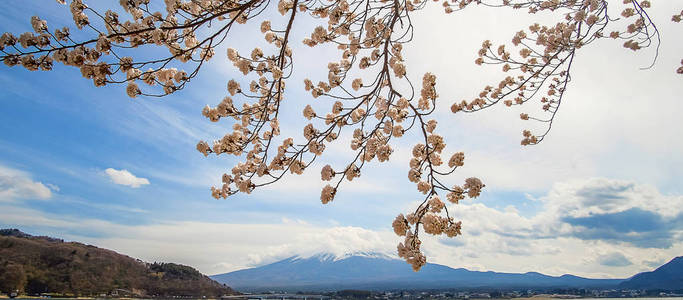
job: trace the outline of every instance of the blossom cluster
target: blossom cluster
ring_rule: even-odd
[[[199,141],[195,148],[205,156],[228,154],[242,159],[221,177],[221,183],[211,188],[211,195],[217,199],[250,192],[290,176],[303,174],[328,147],[344,135],[354,158],[340,166],[324,165],[320,170],[321,180],[328,183],[320,191],[320,201],[325,205],[333,202],[343,183],[359,178],[368,164],[389,162],[394,152],[394,140],[411,133],[421,141],[413,146],[407,174],[422,201],[413,212],[398,215],[392,225],[395,233],[405,239],[397,245],[397,254],[418,271],[428,260],[421,249],[420,233],[453,237],[461,234],[462,224],[448,214],[462,199],[480,197],[484,184],[478,178],[469,178],[461,185],[445,184],[447,177],[464,165],[465,153],[446,150],[446,139],[436,131],[439,123],[432,115],[438,105],[437,76],[431,73],[421,74],[421,86],[413,85],[403,50],[413,35],[410,14],[425,7],[430,0],[340,0],[326,1],[302,0],[164,0],[163,11],[155,11],[149,0],[121,0],[119,8],[98,12],[79,0],[70,0],[68,6],[75,28],[90,34],[90,38],[79,40],[69,27],[55,28],[36,15],[29,20],[33,32],[0,34],[0,59],[6,66],[21,66],[29,70],[52,70],[55,62],[74,67],[96,86],[122,83],[128,96],[164,96],[182,89],[216,53],[234,27],[256,18],[272,4],[283,20],[263,20],[255,31],[262,33],[264,48],[251,44],[246,52],[229,47],[224,55],[240,76],[227,80],[225,96],[202,109],[201,114],[212,122],[230,122],[231,131],[212,141]],[[647,47],[659,38],[659,33],[647,14],[649,0],[622,0],[618,18],[609,14],[616,9],[604,0],[449,0],[442,3],[447,14],[462,10],[473,4],[519,9],[526,8],[529,12],[552,11],[562,13],[563,19],[551,26],[535,24],[514,34],[510,46],[483,42],[474,63],[499,65],[506,76],[497,83],[485,86],[476,98],[451,104],[451,112],[474,112],[501,102],[508,106],[517,106],[536,98],[546,118],[520,113],[520,119],[546,122],[549,129],[571,78],[570,69],[576,52],[599,38],[621,39],[624,47],[635,51]],[[289,77],[293,73],[292,32],[295,21],[302,13],[321,21],[301,42],[306,46],[335,45],[338,56],[325,61],[327,76],[320,80],[304,79],[304,88],[315,100],[303,108],[302,115],[305,120],[298,137],[282,135],[279,117],[282,105],[286,105],[285,92]],[[536,134],[524,129],[522,145],[538,144],[548,133]],[[153,58],[145,58],[136,50],[144,46],[162,48]],[[618,20],[626,24],[607,34],[609,24]],[[682,12],[671,19],[680,23]]]
[[[521,105],[533,99],[540,102],[540,111],[547,117],[534,117],[526,113],[519,114],[522,120],[534,120],[547,124],[545,132],[536,135],[527,130],[523,131],[522,145],[532,145],[541,142],[548,133],[562,100],[568,84],[571,79],[570,72],[574,56],[579,49],[601,38],[624,39],[623,47],[636,51],[648,46],[654,41],[659,42],[659,33],[647,14],[647,10],[651,5],[650,1],[623,0],[624,7],[608,6],[607,1],[593,0],[581,0],[566,2],[552,0],[540,1],[518,1],[503,1],[500,5],[517,9],[527,8],[531,14],[545,10],[559,12],[565,17],[551,27],[534,23],[525,30],[518,31],[511,39],[513,50],[504,44],[495,47],[490,40],[484,41],[478,53],[479,57],[475,61],[476,65],[489,64],[502,66],[502,73],[518,73],[507,75],[497,84],[485,86],[476,98],[453,103],[451,107],[452,112],[474,112],[502,102],[507,106]],[[447,12],[463,9],[474,1],[461,0],[450,3],[443,2]],[[607,34],[610,23],[617,21],[627,24],[624,29],[617,28]],[[614,11],[619,12],[619,17],[610,14]]]
[[[71,33],[69,26],[52,30],[46,21],[35,15],[30,21],[33,32],[26,32],[18,36],[5,32],[0,38],[0,58],[6,66],[22,66],[29,70],[51,70],[55,62],[79,68],[83,77],[91,79],[96,87],[114,83],[126,83],[126,92],[132,99],[140,95],[161,96],[170,94],[183,88],[188,81],[197,74],[202,64],[214,56],[214,49],[220,42],[218,35],[229,32],[234,23],[243,24],[262,2],[254,0],[250,1],[216,0],[193,1],[167,0],[165,12],[151,11],[148,0],[119,1],[121,7],[118,11],[110,9],[104,12],[96,12],[81,0],[72,0],[68,5],[76,29],[91,31],[93,38],[79,41]],[[145,45],[154,45],[166,48],[169,54],[152,60],[132,58],[126,49],[134,49]],[[199,32],[213,22],[222,22],[219,31],[201,38]],[[173,64],[194,64],[194,70],[188,73],[171,66]],[[138,83],[146,84],[151,92],[143,92]],[[121,10],[129,15],[126,19],[120,15]],[[67,2],[57,0],[63,4]]]

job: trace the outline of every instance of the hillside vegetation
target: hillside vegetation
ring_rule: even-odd
[[[223,295],[236,293],[230,288],[215,282],[192,267],[170,263],[148,263],[109,250],[74,242],[65,242],[59,239],[32,236],[15,229],[0,230],[0,291],[7,293],[14,290],[22,291],[30,295],[44,293],[81,296],[117,293],[135,296],[196,296],[217,297]]]

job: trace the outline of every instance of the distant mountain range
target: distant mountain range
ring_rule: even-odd
[[[0,229],[0,292],[9,293],[18,290],[32,295],[44,293],[49,293],[53,295],[88,296],[113,293],[122,296],[188,296],[197,298],[202,296],[215,297],[235,293],[232,289],[212,280],[191,267],[172,263],[147,263],[109,250],[74,242],[65,242],[61,239],[27,234],[15,229]]]
[[[535,272],[515,273],[481,272],[435,264],[427,264],[418,272],[414,272],[404,261],[375,253],[359,253],[341,256],[322,254],[309,257],[296,256],[263,266],[207,277],[191,267],[170,263],[148,263],[105,249],[43,236],[33,236],[14,229],[1,229],[0,234],[0,292],[23,290],[33,295],[46,292],[65,295],[98,295],[102,293],[118,292],[133,296],[202,296],[213,297],[236,293],[231,287],[243,292],[276,290],[281,291],[331,291],[347,289],[378,290],[453,289],[528,289],[583,288],[661,290],[683,292],[683,257],[677,257],[653,271],[641,273],[627,279],[591,279],[570,275],[550,276]]]
[[[508,273],[471,271],[463,268],[456,269],[437,264],[427,264],[418,272],[413,272],[404,261],[374,253],[359,253],[340,257],[329,254],[321,254],[306,258],[296,256],[263,266],[210,276],[216,281],[227,284],[240,291],[266,291],[271,290],[294,291],[328,291],[346,289],[387,290],[399,289],[403,290],[416,289],[487,289],[572,288],[623,288],[636,287],[645,289],[660,288],[673,290],[681,287],[683,259],[680,257],[652,272],[638,274],[630,279],[590,279],[572,275],[550,276],[534,272],[522,273]]]

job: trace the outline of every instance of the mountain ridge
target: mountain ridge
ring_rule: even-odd
[[[652,271],[639,273],[633,276],[624,282],[620,283],[619,287],[633,289],[652,289],[675,290],[683,290],[683,256],[679,256],[674,258],[665,264]]]
[[[494,288],[571,287],[615,287],[626,279],[591,279],[568,274],[560,276],[549,276],[537,272],[513,273],[471,271],[463,268],[453,268],[438,264],[427,264],[418,272],[413,272],[403,261],[384,254],[371,252],[358,255],[321,253],[307,256],[293,256],[266,265],[210,276],[219,282],[226,283],[237,289],[248,291],[281,290],[287,291],[308,290],[322,291],[343,289],[347,288],[377,290],[400,289],[478,288],[490,287]]]

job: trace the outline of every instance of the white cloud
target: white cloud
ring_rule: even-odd
[[[547,232],[577,237],[587,240],[600,240],[628,244],[643,248],[668,248],[683,238],[683,195],[663,195],[653,186],[626,181],[595,178],[587,180],[556,184],[546,197],[542,198],[545,204],[544,211],[536,217],[538,224],[545,224]]]
[[[547,196],[541,199],[550,209],[546,213],[575,217],[585,217],[590,215],[616,213],[635,208],[653,212],[668,217],[674,217],[683,212],[683,196],[677,195],[663,195],[653,186],[646,184],[637,184],[631,181],[606,179],[602,178],[593,178],[586,180],[578,180],[555,184]]]
[[[105,174],[108,175],[111,180],[116,184],[122,185],[129,186],[133,188],[138,188],[142,185],[146,185],[150,184],[149,180],[145,178],[137,177],[128,171],[124,169],[118,170],[112,168],[108,168],[105,170]]]
[[[622,267],[631,265],[633,263],[629,259],[619,252],[612,252],[607,254],[601,255],[598,257],[596,262],[602,265],[612,267]]]
[[[137,225],[124,225],[93,219],[71,218],[43,213],[35,210],[8,206],[0,206],[0,223],[20,228],[40,226],[41,232],[33,232],[87,243],[114,250],[147,261],[160,261],[180,263],[190,265],[207,274],[226,272],[271,262],[295,255],[309,255],[324,252],[340,255],[348,252],[365,251],[388,253],[394,250],[393,233],[386,231],[374,231],[356,227],[322,227],[311,225],[301,221],[286,220],[282,223],[264,224],[211,223],[205,222],[169,222],[157,224]]]
[[[51,190],[57,192],[61,191],[60,190],[59,186],[49,183],[44,184]]]
[[[558,180],[596,176],[613,176],[677,187],[680,179],[683,127],[678,115],[683,107],[677,96],[683,91],[673,70],[678,64],[681,44],[665,40],[658,65],[651,71],[638,71],[651,57],[647,55],[634,55],[620,46],[586,48],[577,58],[573,80],[550,136],[542,145],[524,149],[519,146],[520,132],[527,125],[518,120],[518,112],[497,108],[469,116],[443,113],[438,131],[446,136],[450,151],[466,150],[466,166],[454,176],[480,176],[490,189],[510,189],[534,192],[552,190],[539,200],[544,206],[543,212],[534,217],[524,217],[512,207],[502,212],[481,204],[464,204],[454,208],[455,215],[464,221],[464,237],[446,240],[425,236],[424,248],[431,262],[482,270],[511,271],[541,271],[557,275],[567,273],[588,276],[629,276],[680,254],[683,248],[679,231],[667,231],[668,247],[652,249],[634,246],[639,240],[619,240],[620,231],[594,232],[585,218],[595,215],[611,215],[641,210],[669,220],[680,214],[681,197],[662,195],[654,187],[610,180],[581,181],[555,184]],[[147,260],[175,261],[192,265],[207,273],[223,272],[254,264],[268,262],[282,256],[326,250],[337,252],[366,249],[386,249],[393,252],[398,239],[390,233],[354,227],[315,227],[298,221],[285,221],[281,224],[217,224],[197,222],[176,222],[137,226],[116,224],[95,220],[66,220],[29,210],[19,211],[2,208],[0,222],[26,226],[41,224],[52,228],[54,235],[69,234],[72,238],[110,248]],[[475,95],[487,83],[496,81],[501,74],[490,68],[475,67],[473,63],[479,43],[486,37],[498,42],[507,42],[514,32],[531,23],[515,11],[490,10],[488,15],[482,7],[447,16],[438,8],[427,9],[413,18],[416,31],[415,39],[405,50],[410,75],[419,80],[425,71],[438,74],[439,108],[446,111],[452,102]],[[143,140],[160,141],[173,128],[173,140],[190,144],[200,137],[221,136],[221,127],[205,125],[181,113],[186,110],[157,110],[155,103],[138,109],[144,114],[138,121],[150,116],[155,130],[134,133]],[[300,177],[292,176],[268,189],[270,193],[290,195],[312,190],[317,195],[319,182],[319,166]],[[359,181],[347,186],[365,194],[379,185],[383,194],[389,189],[409,190],[405,197],[419,197],[412,184],[378,184],[370,169]],[[162,178],[206,187],[220,181],[219,172],[206,166],[188,173],[201,175]],[[399,146],[391,161],[402,168],[401,174],[382,166],[383,176],[406,183],[408,153]],[[125,170],[107,169],[106,173],[114,183],[137,187],[150,182]],[[634,263],[617,271],[595,264],[599,257],[619,252]],[[665,37],[678,36],[669,21],[671,0],[654,7]],[[298,60],[298,76],[313,74],[312,78],[326,78],[326,68],[315,65],[315,60]],[[50,195],[49,188],[28,178],[28,193]],[[304,58],[321,54],[302,46],[294,52]],[[300,107],[290,106],[298,120],[304,102],[291,97]],[[102,232],[103,238],[88,238],[87,230]],[[214,69],[223,71],[228,62],[222,58]],[[342,152],[330,147],[324,160]],[[302,80],[293,77],[289,82],[299,90]],[[214,104],[223,97],[213,94],[207,101]],[[139,122],[132,122],[124,129],[139,128]],[[6,190],[0,181],[0,200]],[[169,174],[188,174],[187,169],[182,172],[163,172]],[[453,32],[452,28],[477,28]],[[575,222],[571,225],[561,218],[569,218]],[[345,142],[339,149],[349,151]],[[156,178],[164,174],[147,174]],[[285,201],[273,196],[274,201]]]
[[[663,195],[654,187],[626,181],[596,178],[592,179],[555,184],[548,194],[540,198],[543,206],[539,213],[532,217],[523,217],[515,210],[506,208],[503,212],[478,203],[457,205],[449,209],[457,219],[462,219],[467,235],[478,236],[492,233],[503,237],[526,240],[552,240],[560,237],[575,238],[588,241],[599,241],[639,248],[670,248],[672,245],[683,241],[683,196]],[[499,250],[516,252],[520,251],[514,243],[494,246]],[[506,243],[506,238],[497,241]],[[531,248],[522,244],[520,248]]]
[[[544,206],[539,214],[525,218],[515,209],[507,208],[502,211],[488,207],[480,203],[464,203],[448,208],[455,218],[463,221],[463,235],[454,239],[422,235],[423,247],[429,262],[477,270],[490,270],[502,272],[518,272],[537,271],[552,275],[572,274],[582,276],[602,278],[624,278],[646,270],[683,253],[683,240],[680,227],[666,228],[649,228],[665,235],[669,245],[665,247],[645,247],[648,241],[655,241],[662,236],[645,234],[642,240],[630,240],[631,233],[597,236],[585,235],[580,225],[568,223],[568,218],[622,213],[636,208],[665,218],[659,204],[668,202],[672,210],[680,210],[679,197],[659,194],[653,187],[625,181],[601,179],[592,179],[558,184],[539,200]],[[323,252],[339,255],[362,251],[394,255],[396,245],[401,239],[389,231],[346,226],[323,226],[312,224],[303,217],[295,219],[282,218],[281,222],[269,224],[219,223],[181,221],[136,225],[124,225],[98,220],[57,216],[26,209],[0,206],[0,222],[21,228],[41,224],[43,232],[38,233],[84,242],[111,249],[148,261],[165,261],[191,265],[208,274],[215,274],[268,263],[295,255],[307,256]],[[637,226],[651,226],[648,220],[630,220]],[[605,201],[593,201],[598,197]]]
[[[464,168],[457,173],[481,177],[490,189],[508,189],[538,192],[547,191],[555,182],[596,176],[624,178],[641,182],[652,182],[662,189],[683,193],[680,186],[683,145],[683,124],[678,115],[683,108],[683,102],[679,101],[683,88],[674,70],[680,63],[679,53],[683,50],[683,43],[669,40],[665,37],[680,36],[683,28],[669,21],[671,12],[677,10],[675,2],[663,2],[649,10],[662,34],[663,40],[656,65],[651,69],[641,71],[637,68],[649,65],[654,55],[654,47],[635,53],[623,48],[619,42],[605,40],[582,48],[573,65],[571,82],[550,134],[544,142],[537,146],[523,147],[519,145],[522,130],[535,124],[518,119],[520,111],[532,114],[541,106],[531,102],[519,108],[508,108],[501,105],[473,114],[452,114],[449,109],[452,102],[474,98],[485,85],[499,82],[504,77],[499,65],[479,67],[473,64],[482,40],[489,39],[496,44],[509,42],[514,33],[537,21],[542,24],[549,24],[547,14],[520,14],[514,10],[469,7],[464,11],[445,16],[439,7],[428,8],[411,18],[415,27],[415,35],[405,53],[409,75],[416,83],[426,71],[437,75],[437,90],[440,94],[436,116],[441,127],[436,130],[442,133],[450,150],[464,150],[467,157]],[[657,99],[657,105],[644,105],[652,99]],[[476,28],[476,30],[452,30],[452,28]]]
[[[543,205],[539,213],[531,217],[524,217],[513,209],[497,210],[479,203],[469,204],[465,203],[449,208],[455,217],[463,221],[463,235],[455,240],[424,238],[424,247],[433,261],[453,266],[490,269],[509,272],[536,271],[558,275],[569,273],[582,276],[605,277],[627,277],[644,270],[650,270],[659,263],[679,255],[683,249],[683,196],[663,195],[652,186],[627,181],[597,178],[555,184],[548,194],[538,199]]]
[[[11,201],[15,199],[48,199],[52,197],[51,189],[56,191],[60,191],[57,186],[50,184],[45,184],[32,180],[30,174],[22,171],[6,167],[0,166],[0,201]]]

